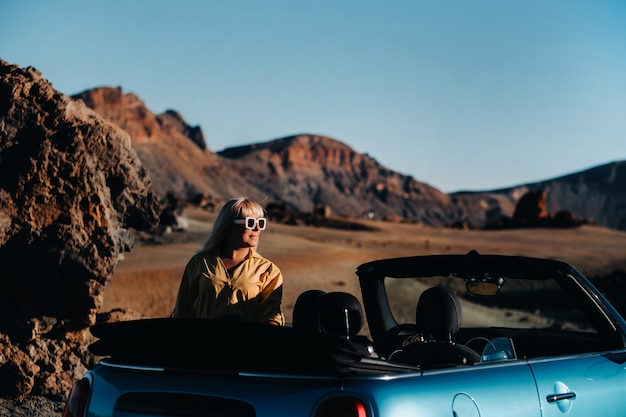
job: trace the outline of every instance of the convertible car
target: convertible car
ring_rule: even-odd
[[[98,339],[89,348],[100,360],[71,389],[63,416],[68,417],[190,416],[237,417],[299,416],[308,417],[396,417],[419,416],[481,417],[624,416],[626,412],[626,323],[600,292],[574,266],[555,260],[503,255],[483,255],[473,251],[467,254],[419,256],[376,260],[357,266],[356,275],[361,287],[361,302],[352,293],[309,290],[297,297],[291,325],[282,327],[232,320],[174,319],[152,319],[95,325],[90,330]]]

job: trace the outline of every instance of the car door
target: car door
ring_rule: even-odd
[[[382,380],[379,378],[347,380],[345,386],[345,392],[366,393],[373,405],[372,415],[388,417],[438,417],[442,416],[459,417],[541,417],[540,405],[532,373],[525,360],[512,360],[428,371],[387,376]]]
[[[623,416],[626,409],[626,353],[622,352],[615,353],[595,353],[575,356],[530,360],[529,365],[535,377],[544,417],[553,417],[566,415],[570,417],[584,417],[595,416],[612,417]]]

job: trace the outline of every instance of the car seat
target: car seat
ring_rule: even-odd
[[[321,290],[312,289],[305,291],[298,296],[294,305],[292,320],[292,328],[317,332],[321,332],[320,320],[318,306],[319,300],[327,293]]]
[[[294,307],[292,325],[295,329],[331,334],[347,341],[358,353],[369,355],[373,354],[372,342],[368,337],[359,334],[363,327],[364,319],[361,303],[354,295],[344,292],[332,292],[326,293],[320,290],[309,290],[300,294],[296,300]]]
[[[480,361],[480,355],[472,349],[462,344],[458,344],[453,341],[453,336],[460,328],[462,316],[460,303],[456,295],[450,289],[443,287],[432,287],[423,292],[418,301],[416,309],[416,326],[417,334],[408,341],[406,346],[390,355],[390,360],[418,366],[424,369],[428,369],[460,365],[473,364]]]
[[[362,331],[364,320],[364,316],[361,304],[355,296],[346,292],[330,292],[319,299],[318,308],[320,321],[321,331],[327,333],[336,335],[350,342],[353,347],[361,354],[373,355],[373,345],[371,340],[366,336],[358,334]]]
[[[353,338],[361,331],[363,323],[363,313],[361,305],[357,298],[351,294],[344,292],[330,292],[321,297],[319,301],[318,307],[321,329],[321,331],[341,336],[347,339]]]

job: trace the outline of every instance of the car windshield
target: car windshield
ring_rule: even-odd
[[[491,296],[472,295],[466,288],[467,279],[451,276],[443,277],[413,278],[394,279],[385,277],[385,288],[392,313],[397,323],[415,323],[418,300],[426,289],[437,286],[450,288],[457,296],[461,306],[461,327],[503,327],[520,329],[529,328],[538,329],[569,330],[593,333],[597,332],[590,320],[567,292],[553,280],[538,280],[518,279],[503,277],[498,293]]]

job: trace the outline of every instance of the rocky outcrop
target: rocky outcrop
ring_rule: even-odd
[[[99,313],[104,288],[110,280],[116,264],[134,244],[134,231],[151,230],[158,225],[159,201],[151,186],[149,177],[132,146],[128,133],[105,120],[82,103],[58,92],[33,67],[23,69],[0,60],[0,266],[0,396],[20,397],[28,394],[64,396],[71,381],[83,372],[89,361],[85,348],[89,341],[88,326],[112,316]],[[118,317],[127,317],[122,311]]]
[[[520,225],[530,225],[538,223],[550,217],[549,213],[546,206],[546,193],[542,190],[534,190],[526,193],[520,198],[515,208],[513,215],[513,220]]]
[[[518,201],[512,217],[503,215],[496,221],[486,225],[485,229],[524,228],[532,227],[551,228],[560,228],[577,227],[586,224],[594,224],[593,220],[578,218],[569,210],[561,210],[554,214],[549,212],[547,206],[547,194],[545,190],[537,189],[526,192]]]
[[[480,226],[501,222],[501,216],[512,217],[516,206],[522,197],[531,192],[544,192],[545,209],[564,224],[571,223],[569,216],[575,222],[579,221],[596,224],[618,230],[626,231],[626,192],[626,161],[617,161],[598,166],[579,172],[544,181],[491,191],[477,192],[462,192],[450,194],[455,200],[476,208],[478,202],[488,209],[484,211],[476,210],[465,210],[471,217],[473,224]]]

